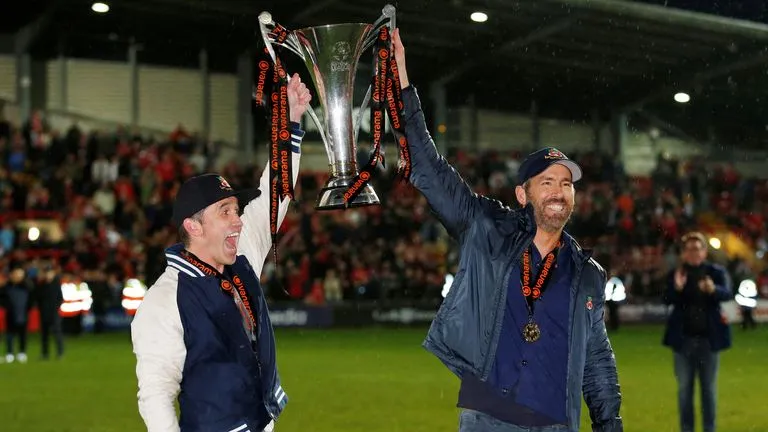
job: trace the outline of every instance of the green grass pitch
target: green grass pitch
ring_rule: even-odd
[[[359,330],[313,331],[278,330],[278,356],[284,387],[291,399],[276,428],[276,432],[387,431],[429,432],[457,430],[458,411],[455,407],[458,382],[441,364],[420,346],[426,329],[365,329]],[[32,337],[29,364],[0,364],[0,429],[4,432],[121,432],[145,430],[137,411],[134,365],[128,334],[88,335],[68,339],[67,354],[63,361],[37,361],[39,350],[38,338]],[[610,336],[615,348],[624,398],[622,410],[626,431],[677,431],[676,391],[670,352],[659,344],[661,327],[626,327]],[[768,432],[768,326],[753,332],[743,332],[735,327],[734,348],[722,354],[719,382],[718,431],[726,432]],[[582,430],[589,431],[587,410],[582,410]]]

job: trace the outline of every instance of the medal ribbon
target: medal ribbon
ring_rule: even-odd
[[[535,303],[545,291],[554,271],[553,267],[556,261],[559,247],[549,253],[544,257],[542,267],[535,280],[535,284],[531,288],[532,274],[532,246],[524,252],[522,259],[522,279],[521,284],[523,296],[526,298],[529,312],[529,318],[532,318],[534,310]]]
[[[404,107],[397,66],[393,51],[389,27],[384,26],[379,30],[379,34],[374,45],[375,71],[372,83],[371,124],[373,151],[368,163],[362,168],[343,195],[347,205],[360,193],[370,180],[379,161],[385,166],[385,162],[382,141],[384,129],[385,114],[389,118],[398,147],[399,155],[398,172],[406,182],[411,173],[411,160],[406,137],[404,125],[401,118],[401,112]]]
[[[274,62],[265,47],[266,58],[259,61],[255,95],[256,103],[265,106],[271,104],[269,124],[270,136],[269,166],[270,172],[270,227],[275,261],[277,265],[277,242],[279,203],[285,199],[295,199],[295,193],[292,178],[292,168],[291,137],[289,129],[289,107],[287,91],[287,74],[279,57],[275,56]],[[289,36],[289,31],[277,23],[269,35],[277,43],[283,43]],[[268,71],[272,76],[272,86],[269,98],[265,97],[265,86],[268,81]]]

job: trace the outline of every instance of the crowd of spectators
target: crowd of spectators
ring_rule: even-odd
[[[53,262],[63,273],[93,280],[112,288],[112,298],[118,302],[120,281],[138,277],[150,285],[165,268],[163,249],[178,240],[170,222],[172,199],[184,178],[209,170],[219,154],[216,148],[180,126],[161,140],[141,136],[125,128],[86,133],[74,125],[65,131],[52,130],[41,113],[34,113],[30,121],[18,128],[0,119],[0,267],[6,270],[23,262]],[[327,173],[303,171],[298,189],[299,201],[292,206],[281,230],[278,265],[269,257],[262,277],[269,299],[318,303],[357,299],[440,299],[446,275],[455,272],[458,259],[454,242],[448,237],[422,197],[412,186],[397,179],[391,168],[375,176],[374,185],[383,205],[342,211],[315,212],[314,201]],[[663,286],[662,277],[676,261],[675,241],[686,231],[701,227],[703,214],[714,214],[758,251],[767,249],[768,181],[743,177],[729,164],[713,169],[696,160],[682,161],[660,157],[652,176],[639,178],[626,175],[621,164],[604,154],[586,152],[568,155],[584,166],[584,180],[578,184],[576,209],[568,229],[586,247],[594,249],[596,257],[612,274],[623,278],[633,299],[657,299]],[[454,149],[446,156],[475,190],[513,206],[516,173],[523,155],[513,152],[485,152],[478,155]],[[228,164],[220,171],[234,187],[255,186],[264,164]],[[42,229],[36,241],[29,240],[21,222],[30,218],[55,220],[54,228]],[[759,278],[768,287],[768,278],[738,259],[730,263],[731,273]],[[362,150],[359,158],[368,159]]]

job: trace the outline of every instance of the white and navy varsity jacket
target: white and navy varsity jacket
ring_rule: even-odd
[[[165,271],[149,289],[131,324],[133,350],[137,358],[138,398],[139,411],[149,432],[258,432],[271,430],[288,400],[281,385],[276,363],[275,342],[266,302],[259,280],[263,265],[272,247],[269,217],[269,166],[262,173],[259,188],[263,193],[244,207],[236,262],[226,269],[239,276],[245,288],[257,322],[257,337],[254,343],[244,330],[242,318],[232,297],[220,288],[220,277],[208,275],[182,255],[183,247],[180,243],[166,250],[167,266]],[[293,181],[295,186],[299,173],[300,146],[304,133],[295,122],[291,129]],[[288,198],[279,204],[278,227],[282,222],[290,204]],[[181,417],[177,419],[174,403],[178,396]]]

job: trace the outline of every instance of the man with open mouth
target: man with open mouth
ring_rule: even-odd
[[[262,174],[259,189],[236,191],[221,175],[205,174],[187,180],[178,191],[174,204],[173,219],[179,230],[180,243],[166,249],[167,268],[148,291],[131,325],[133,348],[137,358],[138,396],[139,410],[149,432],[184,432],[223,431],[251,432],[270,431],[288,401],[281,384],[276,364],[275,341],[264,295],[259,282],[262,267],[273,245],[270,218],[270,170],[268,165]],[[287,84],[288,106],[291,125],[292,181],[296,183],[300,158],[300,145],[303,135],[298,123],[309,105],[311,95],[297,74]],[[291,200],[287,198],[277,204],[277,228],[281,225]],[[174,401],[178,395],[180,418],[176,417]]]

